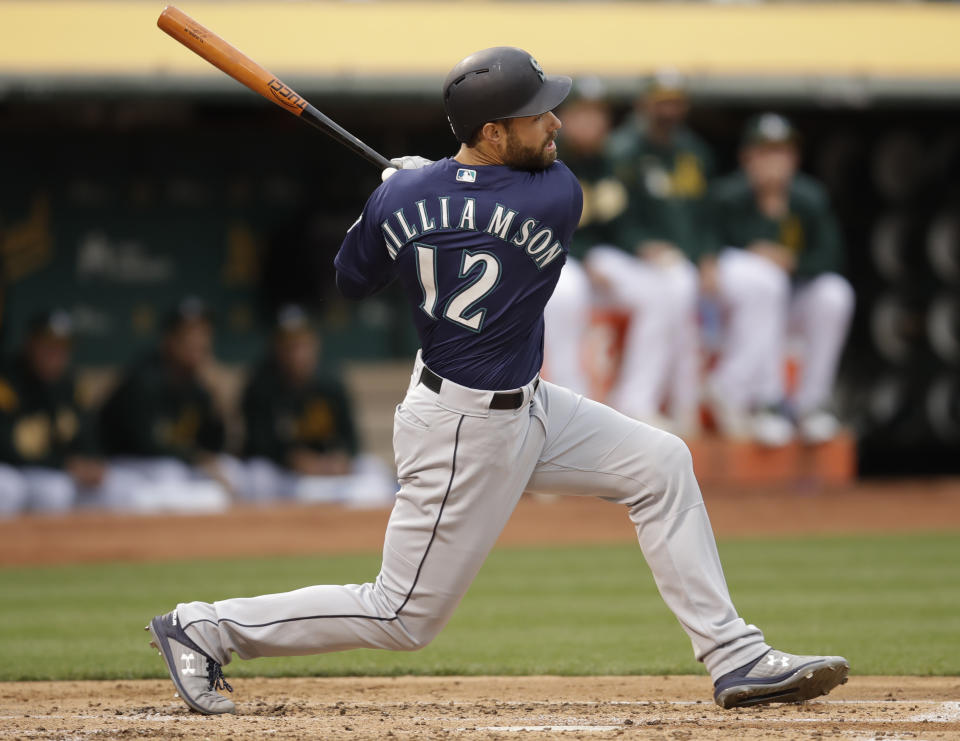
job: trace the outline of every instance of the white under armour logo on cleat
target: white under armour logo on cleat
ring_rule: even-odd
[[[785,656],[783,656],[778,659],[772,655],[767,655],[767,664],[772,667],[775,667],[779,661],[781,668],[789,668],[789,659]]]
[[[196,669],[193,665],[195,658],[195,654],[191,652],[192,653],[184,653],[180,656],[183,663],[182,673],[192,675],[196,674]]]

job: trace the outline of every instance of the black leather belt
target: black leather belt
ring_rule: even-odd
[[[496,392],[493,396],[490,403],[489,408],[497,410],[507,410],[518,409],[523,405],[524,399],[523,391],[515,391],[513,392]],[[444,380],[424,366],[420,376],[419,382],[435,393],[439,394]],[[534,391],[538,387],[539,381],[539,377],[534,384]]]

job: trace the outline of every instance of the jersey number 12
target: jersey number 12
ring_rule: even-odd
[[[481,332],[487,309],[475,306],[496,287],[500,279],[501,265],[496,256],[488,252],[473,252],[462,250],[459,278],[468,280],[467,284],[452,294],[441,311],[442,318],[475,332]],[[416,242],[417,275],[423,292],[423,300],[419,307],[432,319],[438,319],[438,292],[436,258],[436,247]]]

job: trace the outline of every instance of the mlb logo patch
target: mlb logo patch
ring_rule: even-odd
[[[462,168],[457,170],[456,180],[460,182],[467,182],[472,183],[476,181],[477,174],[475,170]]]

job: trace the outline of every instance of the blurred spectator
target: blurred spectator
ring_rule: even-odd
[[[611,113],[603,84],[596,77],[576,80],[572,91],[559,114],[563,124],[558,140],[559,156],[577,177],[583,190],[583,213],[560,278],[545,311],[545,368],[552,381],[583,394],[589,393],[590,383],[582,361],[583,345],[591,314],[591,289],[589,280],[580,261],[589,249],[598,245],[608,245],[614,243],[613,222],[626,208],[627,196],[622,184],[612,176],[605,150],[611,125]]]
[[[716,257],[704,259],[701,271],[702,290],[718,297],[728,318],[720,360],[709,381],[710,394],[722,428],[731,435],[750,436],[767,445],[784,445],[794,437],[794,419],[802,439],[813,444],[835,437],[840,425],[827,407],[854,306],[853,287],[840,274],[843,246],[826,191],[816,180],[797,172],[799,161],[798,137],[788,119],[770,112],[750,120],[742,137],[740,171],[718,180],[710,191]],[[784,375],[785,344],[788,330],[794,330],[803,342],[798,387],[787,404]]]
[[[226,491],[235,477],[236,461],[222,454],[225,436],[223,421],[215,409],[210,393],[201,381],[201,373],[212,359],[213,327],[207,308],[198,298],[190,297],[183,300],[167,318],[160,347],[130,369],[101,411],[101,422],[104,445],[118,469],[140,475],[145,483],[125,501],[111,501],[110,506],[128,509],[220,509],[228,503]]]
[[[690,107],[681,76],[669,70],[653,76],[632,115],[610,136],[607,151],[613,173],[625,186],[629,196],[628,207],[617,223],[617,248],[603,247],[591,250],[585,262],[589,274],[608,302],[631,313],[620,374],[608,400],[614,407],[634,417],[687,434],[695,429],[697,421],[699,356],[696,325],[697,275],[690,258],[699,257],[705,236],[705,198],[714,160],[706,144],[684,124]],[[660,416],[659,410],[669,400],[669,420]]]
[[[319,375],[320,344],[315,328],[301,307],[289,304],[278,312],[271,352],[252,377],[244,395],[243,404],[246,433],[245,456],[248,460],[241,493],[248,498],[261,501],[277,498],[294,498],[304,501],[329,501],[376,505],[390,503],[397,489],[396,481],[383,464],[369,456],[360,456],[351,407],[345,388],[340,380]]]
[[[38,315],[29,322],[27,337],[21,352],[7,363],[0,374],[0,515],[13,514],[24,508],[45,512],[69,511],[77,502],[79,492],[87,499],[95,499],[100,488],[117,482],[109,473],[98,453],[95,430],[90,415],[80,406],[75,380],[71,371],[72,327],[70,316],[60,309]]]

